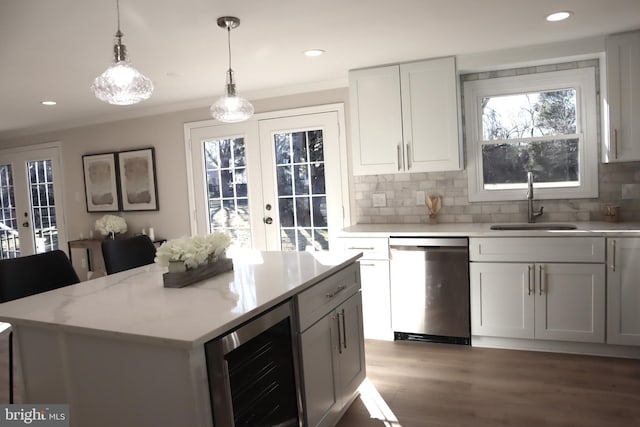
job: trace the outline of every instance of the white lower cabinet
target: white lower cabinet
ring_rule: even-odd
[[[363,308],[364,339],[393,340],[393,333],[391,325],[391,310],[389,264],[389,250],[388,237],[341,237],[339,241],[342,249],[348,251],[362,252],[363,256],[359,261],[360,266]]]
[[[607,243],[607,331],[607,343],[622,345],[640,345],[640,238],[608,238]]]
[[[364,338],[368,339],[389,340],[393,340],[393,334],[391,326],[391,308],[389,274],[389,260],[360,260],[362,283],[363,315]]]
[[[359,286],[353,287],[341,279],[333,286],[309,296],[300,295],[299,305],[301,329],[299,338],[300,342],[305,426],[334,426],[356,396],[358,388],[366,376],[362,322],[362,302]],[[324,308],[318,318],[309,317],[307,313],[319,313],[318,308]]]
[[[521,249],[521,253],[506,252],[500,256],[506,261],[521,261],[528,258],[530,262],[493,262],[499,255],[499,248],[502,242],[506,251],[516,243],[513,239],[484,239],[480,242],[471,240],[471,255],[470,274],[471,298],[472,335],[481,336],[601,343],[605,343],[605,279],[604,244],[590,239],[571,242],[563,241],[565,247],[575,245],[584,249],[586,244],[596,250],[585,251],[585,263],[563,262],[561,257],[555,262],[543,262],[538,260],[545,259],[558,250],[552,247],[557,239],[548,239],[549,249],[544,251],[545,241],[520,238],[518,247],[531,249],[530,253]],[[492,248],[492,251],[473,251],[474,246],[478,248]],[[566,258],[575,258],[577,253],[573,252]],[[492,261],[485,262],[485,256]]]

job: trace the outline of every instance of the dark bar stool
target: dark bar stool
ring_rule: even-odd
[[[6,302],[60,288],[69,285],[79,283],[80,281],[67,255],[62,250],[55,250],[50,252],[16,258],[0,260],[0,303]],[[9,335],[9,401],[13,404],[13,352],[12,331]]]
[[[138,235],[130,238],[113,240],[107,239],[102,242],[102,251],[107,274],[112,274],[141,266],[150,264],[154,262],[156,251],[155,245],[147,235]]]

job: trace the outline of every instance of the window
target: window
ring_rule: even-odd
[[[595,67],[584,68],[464,82],[466,132],[468,159],[469,201],[482,201],[522,200],[526,191],[528,171],[534,172],[535,199],[587,198],[597,196],[597,141]]]

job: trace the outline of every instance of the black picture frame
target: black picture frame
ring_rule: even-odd
[[[155,211],[159,210],[156,170],[155,163],[155,151],[154,147],[122,151],[118,152],[118,167],[120,206],[122,211]]]
[[[82,156],[86,203],[87,212],[118,212],[121,208],[120,201],[118,169],[116,166],[118,155],[114,152],[109,153],[87,154]]]

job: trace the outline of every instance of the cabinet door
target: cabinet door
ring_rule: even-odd
[[[402,104],[405,170],[409,172],[420,172],[458,170],[462,168],[459,132],[457,84],[455,57],[443,58],[404,64],[400,65],[401,93]]]
[[[361,279],[362,307],[363,315],[364,337],[368,339],[393,340],[393,334],[391,326],[391,308],[390,291],[389,268],[389,261],[385,260],[370,260],[360,259]]]
[[[342,334],[339,340],[338,359],[339,359],[336,383],[339,390],[339,395],[342,406],[350,403],[358,388],[365,378],[366,374],[362,320],[362,300],[359,292],[346,301],[336,310],[337,318],[340,323],[339,332]]]
[[[472,335],[519,338],[534,338],[534,316],[533,273],[531,264],[491,263],[470,263],[471,306],[472,324]]]
[[[402,143],[402,126],[399,66],[390,66],[377,68],[350,71],[350,90],[349,97],[351,105],[352,150],[353,154],[353,175],[393,173],[404,169]]]
[[[607,302],[607,343],[623,345],[640,345],[640,311],[638,307],[640,303],[640,256],[640,238],[617,238],[608,240]]]
[[[605,264],[535,264],[535,339],[544,339],[570,341],[604,343],[605,321]]]
[[[334,353],[337,349],[337,318],[333,312],[321,319],[302,334],[300,338],[301,342],[304,388],[304,394],[306,413],[306,426],[316,426],[333,425],[339,412],[339,398],[335,385],[334,376],[337,368]]]
[[[603,157],[605,161],[631,161],[640,160],[640,122],[636,119],[640,113],[640,31],[619,34],[608,37],[606,41],[606,53],[608,92],[609,125],[610,131],[608,148],[605,146]]]

